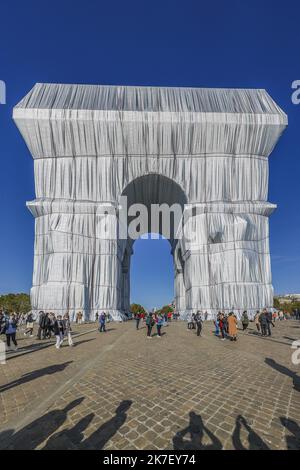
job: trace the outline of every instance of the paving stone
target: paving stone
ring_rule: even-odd
[[[300,368],[291,364],[291,347],[286,337],[294,337],[295,320],[277,324],[271,340],[240,333],[238,342],[220,341],[212,335],[212,323],[205,323],[202,339],[188,331],[184,322],[173,322],[167,327],[162,341],[147,341],[144,329],[136,331],[133,322],[112,325],[111,331],[105,335],[89,331],[96,325],[77,325],[75,330],[86,334],[75,339],[76,347],[70,348],[66,345],[57,352],[52,342],[46,347],[26,354],[13,356],[0,370],[0,448],[38,448],[153,449],[172,449],[174,445],[185,448],[209,448],[221,446],[233,450],[239,441],[244,448],[259,448],[263,445],[275,449],[300,449],[300,392],[294,387]],[[19,338],[23,353],[34,344],[47,344],[28,338]]]

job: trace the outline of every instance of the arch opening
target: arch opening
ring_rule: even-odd
[[[126,220],[124,221],[128,229],[127,235],[126,246],[122,262],[122,271],[129,269],[126,273],[127,281],[123,282],[122,297],[126,299],[121,305],[124,307],[128,306],[130,297],[126,289],[130,290],[130,259],[133,252],[133,245],[137,240],[141,240],[147,244],[146,238],[159,240],[163,239],[168,240],[171,246],[171,253],[173,260],[174,286],[172,300],[174,299],[174,289],[175,291],[175,300],[179,293],[178,289],[183,280],[183,261],[181,257],[181,270],[177,269],[178,262],[176,260],[177,234],[181,227],[183,214],[187,198],[185,193],[179,185],[174,181],[162,175],[152,173],[135,179],[127,185],[123,191],[119,202],[122,207],[126,204]],[[182,295],[183,285],[180,289]]]

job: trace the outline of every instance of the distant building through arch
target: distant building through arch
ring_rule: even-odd
[[[274,306],[270,263],[268,218],[276,206],[267,201],[268,181],[268,158],[287,123],[287,117],[265,90],[138,87],[86,85],[37,84],[14,109],[13,117],[34,159],[36,200],[26,203],[35,218],[35,246],[33,284],[31,291],[32,306],[35,311],[43,310],[63,313],[69,311],[72,318],[81,309],[86,318],[93,319],[97,311],[106,310],[116,320],[124,319],[129,308],[130,296],[129,276],[132,239],[120,236],[120,197],[126,195],[131,204],[179,204],[184,215],[175,230],[174,223],[169,237],[174,258],[175,304],[183,319],[198,309],[207,310],[210,317],[220,309],[239,311],[245,309],[252,315],[257,309]],[[112,228],[106,237],[101,237],[103,209],[110,213],[109,222]]]

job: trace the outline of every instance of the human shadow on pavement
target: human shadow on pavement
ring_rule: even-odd
[[[86,416],[77,422],[75,426],[70,428],[65,429],[51,436],[48,440],[46,444],[41,450],[74,450],[79,448],[81,443],[84,438],[84,432],[88,427],[94,417],[94,413],[91,413]]]
[[[236,419],[236,425],[233,433],[232,438],[233,445],[236,450],[269,450],[269,448],[261,438],[251,427],[243,416],[238,415]],[[243,444],[241,439],[241,435],[242,425],[248,433],[248,440],[249,446],[247,447]]]
[[[16,432],[12,429],[1,432],[0,437],[0,449],[27,450],[35,449],[41,444],[58,429],[62,426],[66,419],[68,412],[80,404],[84,400],[84,396],[71,402],[62,409],[55,409],[45,414],[32,422],[20,430]]]
[[[297,339],[298,338],[293,338],[289,336],[283,336],[284,339],[287,339],[292,341],[296,341]]]
[[[196,414],[194,411],[189,412],[190,422],[188,426],[182,430],[176,433],[176,434],[173,438],[173,446],[174,450],[220,450],[224,447],[221,442],[204,424],[201,416]],[[209,438],[211,442],[210,444],[203,444],[204,433],[206,433]],[[184,438],[189,434],[189,440]]]
[[[132,404],[132,400],[123,400],[115,410],[115,415],[109,420],[102,425],[93,433],[86,439],[80,444],[80,449],[90,449],[99,450],[103,449],[105,445],[123,425],[127,418],[127,412]]]
[[[265,358],[265,363],[272,367],[274,369],[281,373],[290,377],[293,379],[293,385],[295,390],[299,392],[300,392],[300,378],[297,374],[297,373],[282,365],[278,363],[274,360],[270,358]]]
[[[58,449],[71,449],[94,450],[99,450],[103,449],[105,445],[123,425],[127,419],[127,415],[126,413],[132,404],[131,400],[126,400],[121,402],[115,411],[115,416],[103,424],[94,432],[84,440],[84,432],[88,427],[94,417],[94,413],[90,413],[79,421],[74,427],[65,429],[49,438],[43,450]]]
[[[92,338],[79,341],[75,341],[75,337],[74,340],[74,347],[76,347],[82,344],[92,341],[93,341],[97,338]],[[64,344],[63,342],[63,346],[68,347],[69,347],[67,341]]]
[[[52,347],[53,348],[55,344],[55,341],[50,340],[45,343],[39,343],[26,346],[20,348],[16,351],[13,350],[8,352],[7,359],[12,359],[15,357],[21,357],[21,356],[36,352],[36,351]],[[81,344],[95,340],[95,338],[79,341],[78,342],[74,341],[74,346],[77,346]],[[65,340],[62,346],[63,347],[69,346],[68,345],[68,344]]]
[[[4,385],[0,386],[0,393],[11,389],[20,385],[24,385],[24,384],[37,379],[46,375],[51,375],[63,371],[67,366],[74,361],[68,361],[63,363],[50,366],[30,372],[24,374],[19,378]]]
[[[263,336],[260,334],[262,333],[257,330],[248,330],[248,334],[256,336],[261,336],[259,337]]]
[[[299,450],[300,448],[300,426],[294,421],[285,417],[281,417],[280,420],[283,425],[290,433],[290,435],[285,435],[286,442],[287,446],[288,449]]]

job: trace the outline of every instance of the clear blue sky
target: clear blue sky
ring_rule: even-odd
[[[25,206],[25,201],[34,198],[33,165],[31,157],[11,118],[12,108],[36,82],[49,82],[179,86],[265,88],[289,116],[289,126],[270,158],[270,177],[269,200],[278,204],[278,210],[271,216],[270,225],[273,280],[276,292],[300,292],[300,213],[299,209],[300,177],[299,141],[300,129],[300,105],[296,106],[291,103],[291,81],[300,79],[299,36],[300,1],[243,0],[229,1],[175,0],[146,1],[138,0],[91,0],[85,1],[67,0],[19,1],[11,0],[0,3],[0,79],[7,83],[7,106],[0,106],[0,212],[1,216],[0,245],[0,293],[29,291],[32,273],[34,221]],[[132,299],[150,306],[158,306],[171,300],[173,296],[172,263],[168,241],[143,240],[135,243],[132,274]]]

